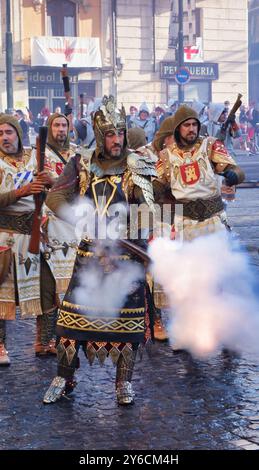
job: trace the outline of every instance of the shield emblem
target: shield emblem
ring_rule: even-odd
[[[62,173],[64,165],[62,162],[58,162],[57,164],[56,162],[56,168],[55,170],[58,176]]]
[[[200,171],[199,166],[197,161],[191,163],[182,165],[180,167],[180,171],[182,180],[185,184],[190,185],[194,184],[199,180],[200,176]]]

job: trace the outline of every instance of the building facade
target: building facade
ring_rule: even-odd
[[[253,102],[259,105],[259,49],[259,0],[250,0],[249,3],[249,98],[250,102]]]
[[[71,89],[75,108],[78,109],[80,94],[96,97],[111,93],[115,94],[119,102],[123,102],[127,110],[132,103],[138,107],[145,100],[150,108],[167,103],[170,98],[178,99],[178,86],[175,79],[178,70],[177,55],[178,25],[178,0],[10,0],[13,38],[13,73],[14,107],[24,109],[28,106],[35,115],[45,106],[54,111],[57,106],[63,106],[64,95],[60,69],[62,63],[67,63],[71,80]],[[186,103],[196,99],[204,102],[229,100],[233,102],[240,91],[244,96],[244,103],[248,98],[248,11],[247,0],[182,0],[183,12],[183,33],[185,52],[185,66],[190,80],[183,86]],[[0,69],[0,110],[4,110],[6,105],[5,34],[6,0],[1,0]]]

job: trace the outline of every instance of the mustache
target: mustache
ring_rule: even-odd
[[[114,149],[112,148],[117,148],[121,149],[123,147],[119,144],[113,144],[111,148]]]

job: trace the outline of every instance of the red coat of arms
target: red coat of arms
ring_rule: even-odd
[[[56,164],[55,170],[58,176],[59,175],[62,173],[64,166],[65,165],[61,162],[59,162],[57,163]]]
[[[194,184],[199,180],[200,176],[200,171],[199,166],[197,161],[196,161],[189,164],[185,164],[180,166],[180,169],[182,180],[185,184],[190,185]]]

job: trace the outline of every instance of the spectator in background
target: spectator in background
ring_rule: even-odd
[[[29,131],[29,123],[26,121],[25,116],[22,110],[18,109],[15,113],[15,117],[16,117],[19,123],[22,130],[22,142],[23,146],[30,146]]]
[[[135,106],[131,105],[129,109],[129,113],[131,113],[126,116],[127,124],[127,126],[130,127],[129,125],[129,121],[134,119],[138,112],[138,110]]]
[[[228,114],[230,110],[230,103],[227,99],[225,102],[224,100],[224,106],[226,110],[227,115]]]
[[[161,116],[159,124],[160,126],[165,118],[166,118],[174,115],[176,111],[178,106],[178,102],[173,99],[169,99],[167,106],[168,107],[167,112],[165,112],[163,116]]]
[[[147,143],[153,142],[152,141],[154,136],[157,129],[156,121],[150,114],[149,108],[145,102],[143,102],[140,107],[138,115],[132,119],[133,118],[130,118],[129,123],[129,127],[141,127],[145,132]]]

